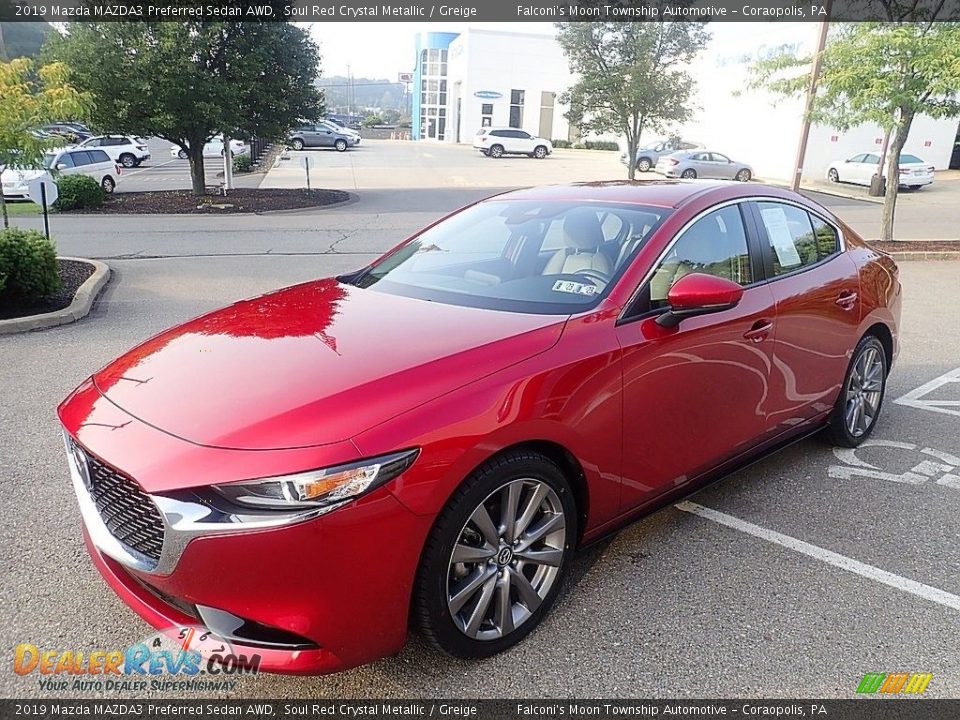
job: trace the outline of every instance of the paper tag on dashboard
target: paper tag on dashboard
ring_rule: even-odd
[[[583,284],[571,281],[565,281],[557,280],[551,289],[556,292],[560,292],[585,295],[589,296],[595,294],[598,290],[597,286]]]

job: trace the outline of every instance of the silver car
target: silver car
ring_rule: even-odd
[[[697,178],[726,179],[746,182],[752,179],[753,171],[750,165],[741,162],[735,161],[720,153],[706,150],[676,152],[660,158],[656,165],[655,171],[669,178],[684,178],[688,179]]]

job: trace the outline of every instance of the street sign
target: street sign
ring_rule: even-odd
[[[398,72],[398,83],[413,83],[414,73],[410,72]]]
[[[46,203],[51,206],[58,199],[58,187],[48,172],[32,180],[28,181],[27,185],[28,191],[28,196],[35,204],[42,205],[41,183],[45,185]]]

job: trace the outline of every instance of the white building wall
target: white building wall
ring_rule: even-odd
[[[802,55],[813,52],[820,25],[797,23],[711,23],[713,39],[691,68],[698,87],[693,101],[700,107],[678,130],[685,139],[702,142],[711,148],[752,165],[757,176],[764,179],[789,180],[793,172],[804,106],[803,98],[784,98],[759,90],[748,90],[750,65],[757,60],[786,51]],[[804,178],[824,179],[829,162],[881,147],[883,133],[877,125],[867,124],[842,132],[825,126],[815,126],[811,129],[804,166]],[[924,116],[915,119],[904,151],[916,154],[939,169],[948,168],[958,120],[937,120]]]
[[[558,95],[570,85],[570,75],[565,56],[553,37],[545,35],[477,30],[469,30],[451,43],[448,64],[448,117],[456,118],[457,97],[460,99],[460,142],[470,143],[475,133],[482,127],[482,104],[493,104],[492,126],[510,126],[511,89],[525,91],[521,128],[535,135],[540,135],[541,93],[546,91]],[[549,139],[567,139],[569,130],[567,121],[563,116],[567,109],[554,99],[553,119]],[[475,93],[483,91],[500,93],[500,98],[488,99],[477,97]],[[455,132],[447,134],[450,141],[456,141]]]

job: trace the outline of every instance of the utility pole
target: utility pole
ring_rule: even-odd
[[[822,58],[826,43],[829,27],[829,19],[832,8],[832,0],[827,0],[826,9],[827,20],[821,23],[818,36],[817,49],[815,54],[809,83],[801,129],[800,140],[797,153],[791,187],[794,192],[799,190],[807,148],[811,124],[810,115],[813,109],[817,86],[822,66]]]

